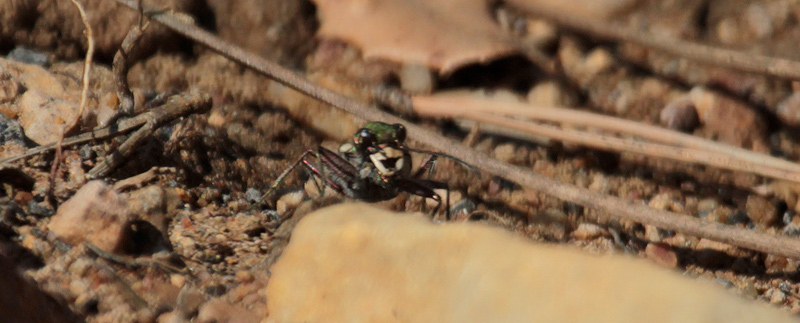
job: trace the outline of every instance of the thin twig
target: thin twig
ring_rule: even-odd
[[[127,297],[125,297],[133,309],[140,309],[150,307],[146,300],[145,300],[134,291],[130,284],[117,274],[117,271],[110,266],[103,262],[95,261],[94,265],[100,270],[116,281],[120,289],[121,294]],[[103,257],[104,251],[88,242],[84,242],[83,245],[85,247],[86,253],[92,253],[101,259],[114,262],[115,259],[111,259]]]
[[[62,157],[62,145],[66,134],[76,127],[82,118],[86,106],[90,79],[90,71],[93,58],[94,46],[94,41],[92,29],[90,25],[85,11],[82,5],[76,0],[71,0],[78,10],[85,29],[85,33],[87,40],[87,47],[82,78],[82,86],[81,97],[77,114],[72,122],[63,128],[56,145],[56,152],[52,163],[47,192],[46,196],[51,200],[51,204],[55,203],[52,199],[57,173]]]
[[[800,165],[789,161],[744,149],[704,139],[674,131],[628,120],[588,112],[569,109],[532,106],[528,104],[452,95],[438,95],[436,96],[414,96],[412,100],[415,111],[421,115],[431,117],[454,117],[477,116],[471,113],[486,113],[517,118],[519,117],[601,129],[636,136],[670,146],[666,151],[662,149],[663,145],[656,145],[630,140],[631,147],[618,146],[614,150],[644,153],[652,151],[650,155],[692,162],[698,162],[723,168],[746,171],[780,179],[784,178],[800,182]],[[546,136],[543,132],[548,132],[558,140],[579,140],[576,144],[594,142],[595,147],[608,149],[613,147],[602,142],[596,134],[575,135],[558,135],[538,125],[531,124],[529,130],[540,129],[526,132]]]
[[[575,16],[571,13],[554,10],[535,1],[509,0],[505,2],[530,14],[545,19],[565,28],[606,40],[629,42],[691,60],[695,61],[742,71],[774,76],[787,79],[800,80],[800,62],[793,60],[771,57],[704,45],[698,43],[636,30],[632,28],[627,28],[615,23],[584,17]]]
[[[148,122],[154,122],[158,124],[163,124],[175,119],[192,114],[205,112],[210,108],[211,102],[210,96],[204,93],[196,93],[170,97],[169,101],[161,107],[136,116],[131,118],[124,119],[112,126],[95,130],[69,138],[65,139],[62,146],[67,147],[92,141],[116,136],[124,134],[143,126]],[[28,150],[25,154],[5,159],[0,162],[0,166],[6,167],[10,167],[13,162],[52,150],[56,149],[56,143],[41,146]]]
[[[208,111],[211,106],[211,98],[207,93],[196,91],[192,92],[173,96],[164,105],[143,114],[143,116],[147,121],[112,153],[106,156],[104,160],[93,168],[86,174],[87,178],[92,179],[102,177],[106,175],[111,171],[118,166],[142,143],[144,139],[152,134],[154,130],[171,121],[187,114],[202,113]]]
[[[134,47],[138,42],[149,25],[149,21],[143,24],[141,17],[145,15],[140,12],[140,17],[139,24],[132,27],[127,34],[122,43],[113,60],[112,67],[115,85],[115,89],[119,102],[116,110],[113,116],[102,123],[99,127],[104,127],[117,122],[120,118],[134,116],[134,97],[127,80],[129,65],[128,60]]]
[[[147,171],[119,181],[113,185],[114,190],[118,191],[122,191],[129,188],[136,187],[140,187],[145,183],[156,179],[159,175],[164,174],[175,173],[178,171],[172,167],[152,167]]]
[[[63,141],[64,135],[76,127],[80,121],[86,107],[90,80],[90,71],[93,59],[94,47],[95,47],[94,43],[93,32],[88,20],[86,13],[82,5],[76,0],[71,0],[74,5],[78,8],[85,30],[87,41],[87,48],[84,65],[82,79],[82,88],[78,114],[75,117],[71,124],[64,129],[60,141]]]
[[[773,235],[723,224],[707,222],[691,216],[651,208],[645,205],[602,194],[536,174],[527,169],[496,160],[483,153],[444,137],[436,133],[379,110],[377,107],[365,104],[313,83],[289,70],[238,47],[192,25],[188,25],[169,15],[155,15],[154,19],[173,30],[214,50],[224,56],[253,69],[293,89],[355,115],[361,119],[404,124],[413,140],[460,159],[494,175],[506,178],[528,188],[545,193],[554,197],[601,211],[611,216],[650,225],[664,229],[709,239],[771,254],[800,259],[800,241],[786,237]],[[136,5],[130,0],[114,0],[132,8]]]
[[[171,264],[165,262],[148,259],[144,259],[132,258],[103,250],[89,242],[84,242],[83,244],[87,249],[90,252],[95,256],[117,264],[123,265],[130,268],[149,267],[159,269],[169,273],[185,273],[188,271],[184,268],[179,268]]]

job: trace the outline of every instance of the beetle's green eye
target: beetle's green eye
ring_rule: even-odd
[[[394,125],[395,129],[395,135],[398,142],[404,142],[406,138],[406,131],[405,127],[401,124],[396,124]]]

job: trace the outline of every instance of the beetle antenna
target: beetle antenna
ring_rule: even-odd
[[[437,152],[406,147],[404,149],[410,152],[421,153],[427,154],[439,157],[450,159],[459,163],[469,169],[476,174],[478,178],[482,178],[480,172],[473,166],[468,163],[457,158],[453,156]]]

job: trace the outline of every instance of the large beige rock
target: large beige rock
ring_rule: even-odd
[[[360,204],[344,204],[317,211],[300,221],[283,255],[274,266],[267,290],[269,321],[274,322],[643,322],[774,322],[789,321],[789,316],[776,309],[744,300],[708,282],[690,279],[640,260],[623,257],[595,257],[572,249],[532,244],[501,230],[477,224],[433,224],[422,216],[397,214]]]

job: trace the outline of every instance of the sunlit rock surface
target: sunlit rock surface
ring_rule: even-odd
[[[596,257],[568,248],[533,244],[499,229],[475,223],[453,224],[435,224],[417,214],[398,214],[361,204],[343,204],[320,210],[309,215],[298,224],[284,253],[272,269],[272,275],[267,290],[269,321],[276,322],[639,322],[768,322],[789,321],[789,315],[764,305],[745,300],[709,282],[683,277],[678,274],[643,261],[626,257]]]

